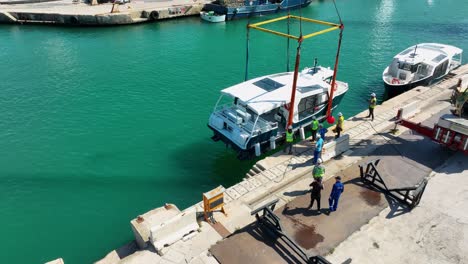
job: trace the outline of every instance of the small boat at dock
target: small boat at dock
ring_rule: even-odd
[[[392,97],[415,87],[423,85],[429,85],[440,80],[452,70],[460,66],[462,59],[462,49],[449,45],[434,43],[422,43],[408,48],[396,55],[390,65],[384,71],[382,77],[386,87],[388,96]]]
[[[215,23],[218,22],[224,22],[226,18],[226,15],[224,14],[218,14],[213,11],[207,11],[209,12],[203,11],[201,11],[200,14],[201,19],[206,21]]]
[[[298,75],[296,94],[296,99],[294,105],[290,105],[294,72],[285,72],[259,77],[243,82],[222,90],[221,95],[209,119],[208,126],[214,132],[213,141],[221,140],[227,145],[238,151],[240,156],[245,154],[274,149],[277,141],[283,141],[285,137],[285,130],[288,119],[289,111],[293,110],[293,131],[311,124],[313,116],[320,120],[325,120],[328,104],[332,102],[332,108],[336,108],[349,88],[347,83],[336,81],[334,89],[333,100],[329,99],[333,69],[318,66],[303,69]]]
[[[240,18],[262,15],[266,14],[277,13],[281,11],[286,11],[294,9],[297,9],[308,6],[314,0],[217,0],[209,4],[206,4],[203,8],[204,11],[213,11],[219,14],[226,14],[226,20],[230,20]]]

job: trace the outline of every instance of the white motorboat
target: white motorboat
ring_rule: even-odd
[[[294,72],[284,72],[252,79],[227,88],[221,91],[221,96],[210,116],[208,126],[214,131],[213,141],[221,140],[227,145],[238,151],[241,157],[245,154],[253,153],[257,154],[276,147],[276,142],[283,141],[285,137],[285,130],[289,113]],[[295,102],[293,108],[293,118],[292,126],[294,131],[310,125],[314,116],[319,120],[326,119],[333,69],[318,66],[310,68],[306,68],[298,74]],[[332,104],[333,108],[337,107],[344,95],[348,90],[348,83],[336,81]]]
[[[390,65],[384,71],[382,77],[388,92],[390,96],[396,95],[420,85],[429,85],[440,80],[452,70],[461,65],[463,50],[453,46],[435,43],[422,43],[408,48],[396,55]]]
[[[201,11],[200,14],[201,19],[205,20],[206,21],[215,23],[216,22],[224,22],[226,17],[226,15],[224,14],[218,14],[213,11],[207,11],[209,12],[203,11]]]

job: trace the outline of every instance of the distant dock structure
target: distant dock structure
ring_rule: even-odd
[[[0,23],[5,24],[41,24],[71,26],[108,26],[133,24],[153,21],[173,18],[198,15],[208,0],[175,0],[169,1],[147,0],[144,1],[140,0],[131,1],[123,0],[117,0],[113,3],[104,3],[98,4],[98,0],[91,0],[87,3],[77,0],[0,0]]]

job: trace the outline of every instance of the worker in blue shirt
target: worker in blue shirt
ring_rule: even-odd
[[[341,184],[341,177],[336,175],[335,180],[336,178],[336,182],[333,186],[332,190],[330,194],[329,201],[329,208],[330,212],[336,211],[338,204],[339,199],[341,195],[344,190],[344,186],[342,182]]]
[[[316,164],[318,159],[320,158],[323,146],[323,140],[320,134],[318,134],[317,137],[317,141],[315,145],[314,155],[313,160],[313,164]]]
[[[324,128],[322,124],[319,124],[319,128],[318,132],[322,139],[325,140],[325,136],[328,131],[326,128]]]

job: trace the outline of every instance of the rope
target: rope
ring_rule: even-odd
[[[336,4],[335,0],[333,0],[333,3],[338,17],[340,22],[340,24],[342,24],[342,20],[340,14],[336,5]]]
[[[287,64],[286,71],[289,72],[290,70],[290,39],[288,36],[287,41],[287,53],[286,51],[287,59]],[[287,34],[290,35],[290,10],[288,5],[288,12],[287,29]]]
[[[245,81],[249,80],[248,79],[248,75],[249,57],[249,48],[250,30],[249,26],[250,24],[250,18],[248,21],[247,28],[246,45],[246,60],[245,77]]]

